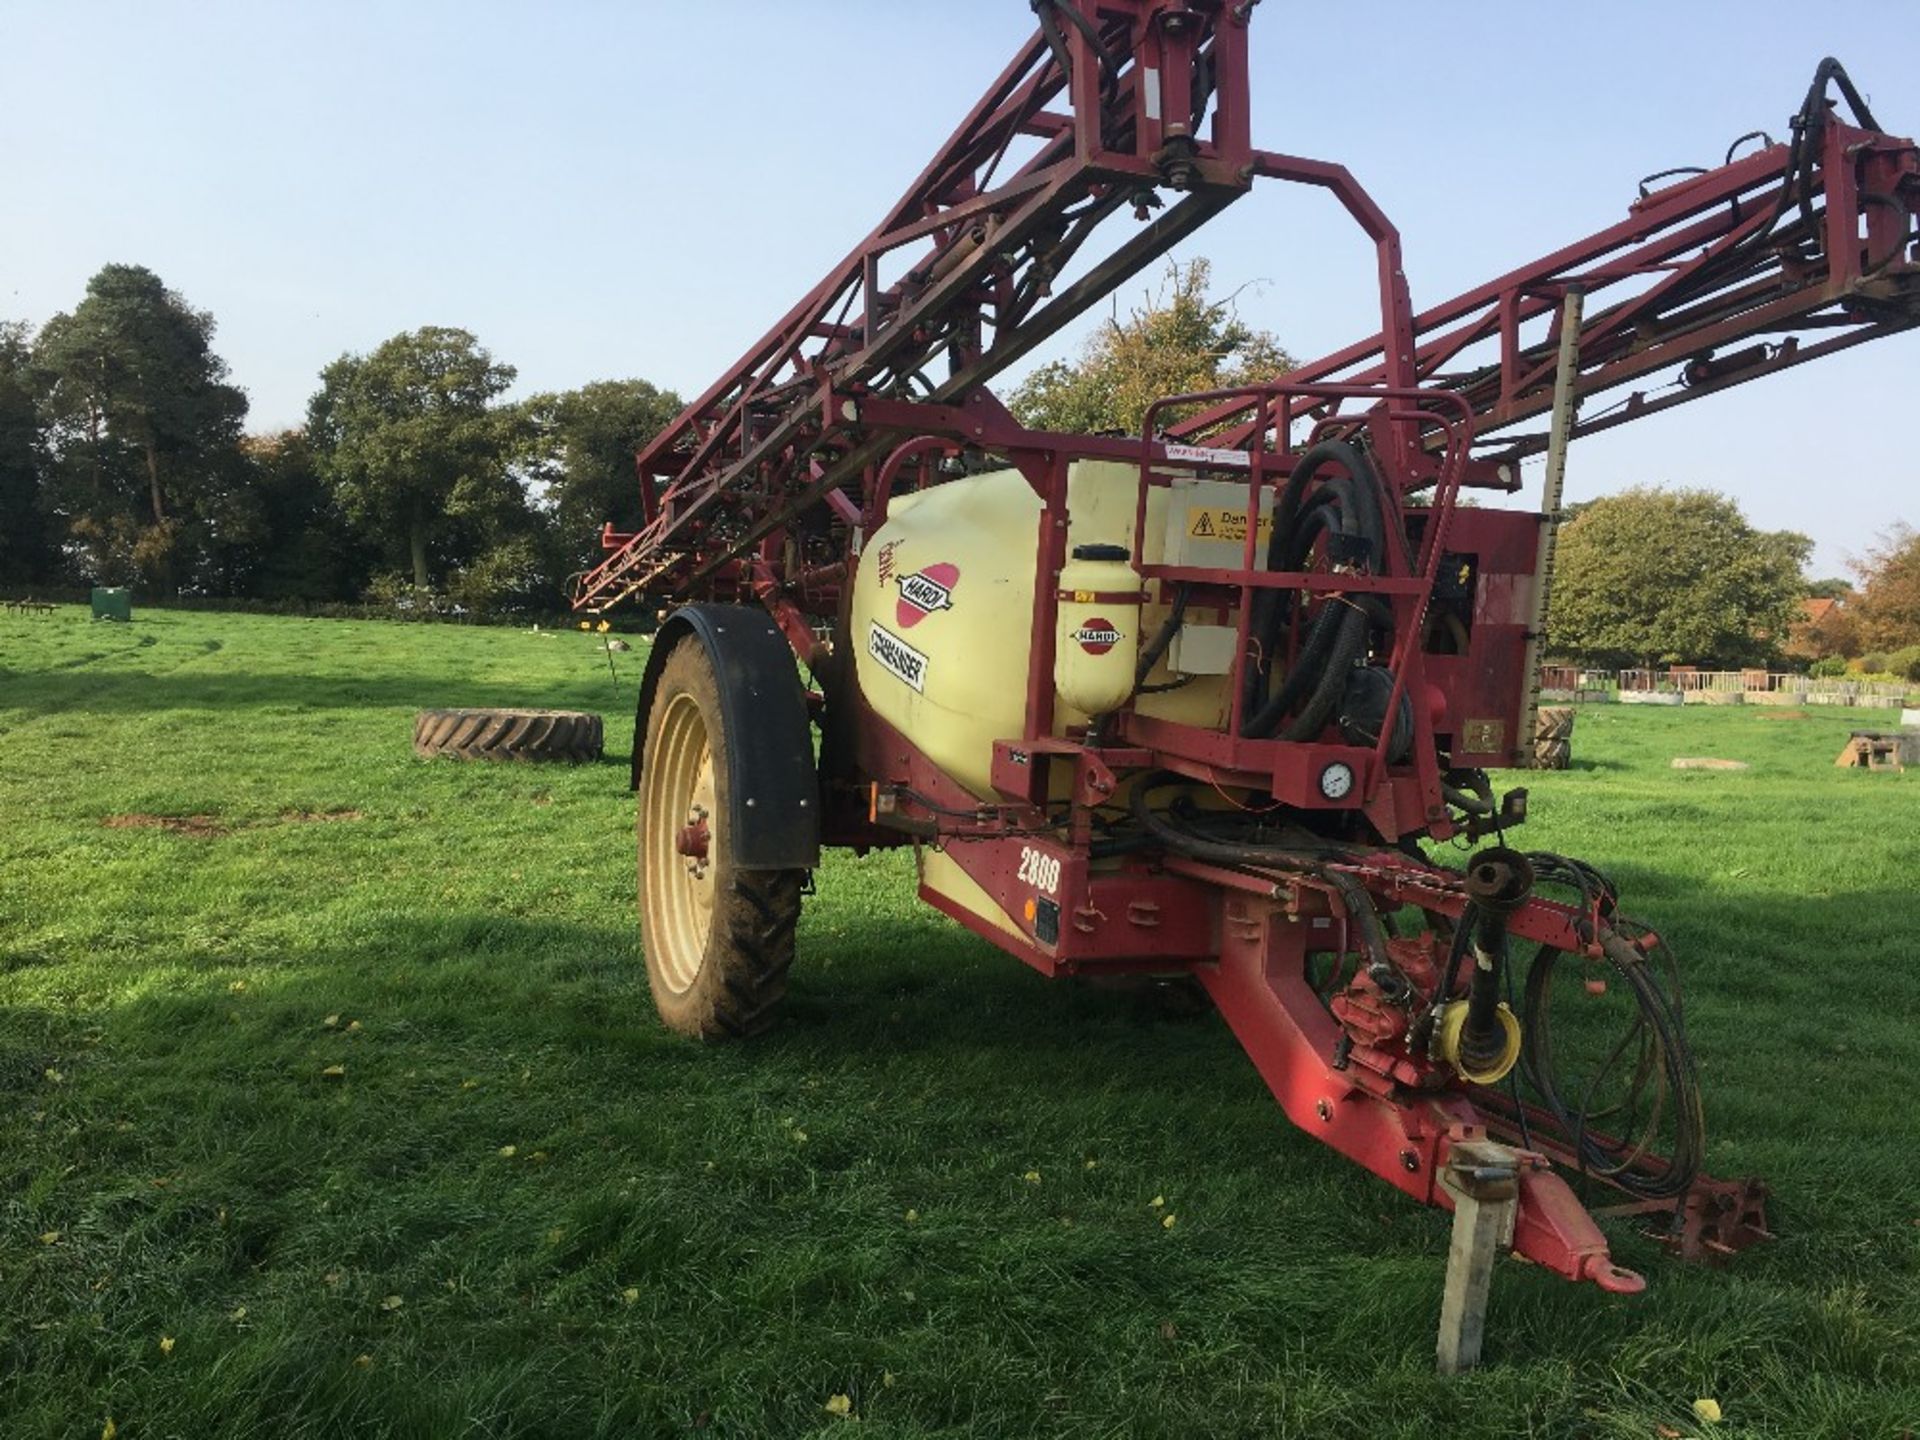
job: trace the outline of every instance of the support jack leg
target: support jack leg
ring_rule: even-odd
[[[1518,1197],[1518,1155],[1505,1146],[1480,1141],[1455,1143],[1440,1179],[1454,1206],[1454,1221],[1439,1326],[1437,1365],[1440,1374],[1456,1374],[1475,1367],[1480,1359],[1492,1270],[1498,1255],[1512,1246]]]

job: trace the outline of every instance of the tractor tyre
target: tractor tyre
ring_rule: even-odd
[[[699,640],[689,636],[677,643],[662,667],[645,724],[636,822],[643,950],[650,988],[662,1021],[672,1030],[707,1041],[743,1038],[768,1029],[786,992],[806,870],[743,870],[736,865],[728,818],[731,781],[725,720],[711,658]]]
[[[601,759],[604,744],[603,721],[599,715],[572,711],[528,709],[437,709],[419,712],[414,723],[413,748],[421,756],[449,755],[460,759],[587,762]]]
[[[1573,707],[1543,707],[1538,710],[1534,744],[1535,768],[1546,770],[1566,770],[1569,766],[1575,713]]]

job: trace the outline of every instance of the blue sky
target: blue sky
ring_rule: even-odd
[[[1026,0],[695,0],[533,4],[0,3],[0,141],[14,201],[0,234],[0,316],[38,323],[74,304],[101,263],[141,262],[219,320],[218,348],[252,398],[254,429],[297,424],[323,364],[420,324],[463,325],[520,372],[521,393],[634,374],[692,395],[707,385],[870,228],[1032,28]],[[1315,5],[1269,0],[1253,16],[1255,141],[1348,163],[1402,228],[1416,305],[1432,303],[1622,217],[1640,175],[1675,165],[1716,163],[1735,134],[1762,126],[1781,133],[1821,55],[1839,55],[1892,131],[1920,132],[1920,2]],[[1908,407],[1920,399],[1920,334],[1887,341],[1581,443],[1569,462],[1569,496],[1582,499],[1636,482],[1705,484],[1737,494],[1757,524],[1803,530],[1819,540],[1816,569],[1832,573],[1896,518],[1920,523]],[[1373,307],[1369,252],[1324,199],[1274,186],[1230,210],[1180,252],[1211,256],[1220,285],[1242,288],[1242,313],[1306,358],[1361,336]]]

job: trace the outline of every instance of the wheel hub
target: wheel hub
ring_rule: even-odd
[[[711,830],[707,823],[708,813],[703,805],[695,804],[690,809],[688,823],[675,832],[675,851],[688,860],[688,872],[696,877],[703,875],[708,865]]]

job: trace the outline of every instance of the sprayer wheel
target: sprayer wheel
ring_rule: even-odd
[[[703,645],[689,638],[676,646],[661,670],[647,721],[637,816],[642,936],[649,983],[657,1010],[670,1029],[706,1040],[738,1039],[767,1029],[786,991],[805,876],[804,870],[744,871],[735,866],[727,816],[730,790],[723,712],[710,659]]]
[[[446,755],[461,759],[594,761],[601,758],[604,742],[602,717],[595,714],[559,710],[462,708],[419,711],[414,724],[413,747],[418,756]]]

